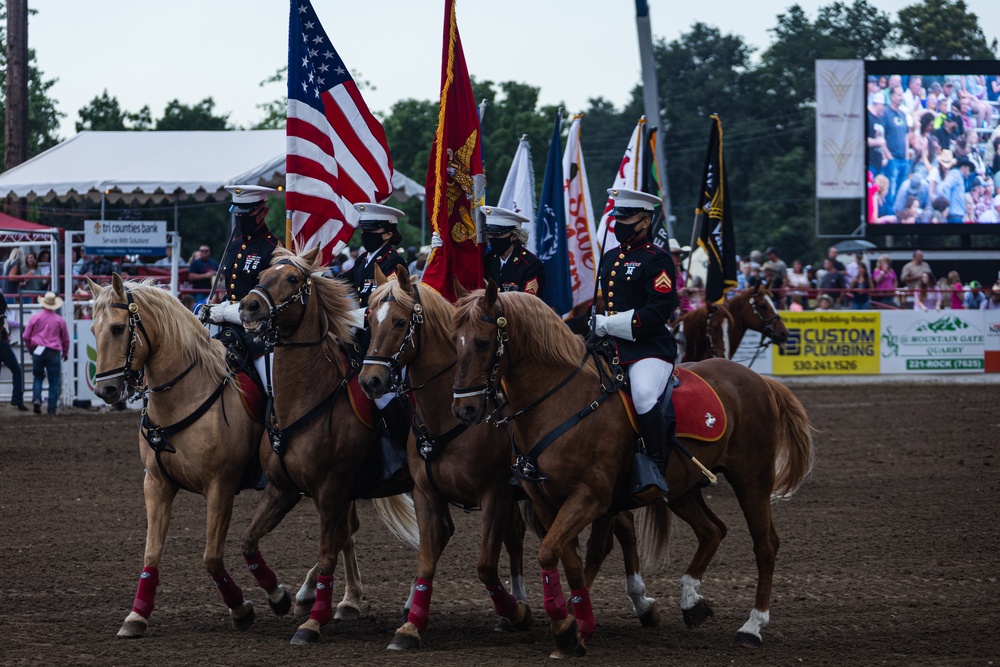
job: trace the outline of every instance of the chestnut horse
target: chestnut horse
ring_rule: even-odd
[[[764,286],[758,284],[738,292],[722,304],[708,304],[683,315],[677,322],[683,329],[685,341],[685,352],[682,358],[684,362],[697,361],[709,358],[733,358],[748,328],[758,332],[771,342],[781,345],[787,341],[788,331],[777,310],[771,292]]]
[[[453,412],[468,424],[484,419],[488,398],[502,387],[512,411],[518,411],[515,442],[520,461],[535,468],[546,481],[525,487],[548,534],[541,541],[538,558],[542,570],[543,598],[559,656],[581,655],[596,628],[581,560],[572,545],[580,531],[627,496],[635,435],[625,407],[602,377],[581,338],[570,333],[555,313],[536,297],[519,293],[499,293],[493,283],[456,303],[452,337],[458,354]],[[788,496],[795,491],[811,468],[813,457],[811,426],[803,407],[786,387],[728,360],[708,360],[688,367],[712,387],[722,402],[727,419],[725,432],[716,442],[683,441],[705,466],[726,476],[739,501],[753,539],[758,573],[756,600],[748,621],[737,631],[737,640],[744,645],[760,645],[760,629],[767,624],[775,556],[779,541],[771,515],[771,498]],[[691,525],[700,543],[683,579],[681,605],[689,625],[699,625],[712,612],[698,592],[702,577],[725,532],[725,526],[707,506],[701,494],[702,472],[686,457],[676,453],[666,469],[671,510]],[[656,558],[666,549],[666,531],[655,521],[649,531],[653,543],[642,545]],[[561,560],[572,592],[572,614],[566,603],[557,567]]]
[[[340,347],[353,345],[353,334],[347,314],[356,307],[346,283],[321,276],[322,266],[316,266],[317,248],[299,256],[280,248],[275,251],[270,267],[259,274],[259,284],[241,301],[240,312],[245,328],[275,342],[272,362],[273,406],[269,429],[272,447],[262,447],[261,462],[271,482],[264,490],[256,512],[243,537],[241,549],[249,562],[258,552],[258,541],[278,524],[304,494],[310,496],[320,515],[320,542],[316,594],[308,619],[296,631],[291,644],[311,644],[319,640],[321,627],[332,619],[331,582],[339,552],[350,547],[358,523],[352,500],[358,497],[391,496],[376,505],[382,519],[398,538],[417,547],[416,523],[411,500],[396,487],[382,491],[354,489],[354,483],[374,445],[374,431],[356,416],[347,387],[352,370]],[[274,579],[258,580],[267,591]]]
[[[465,426],[451,414],[451,406],[456,352],[450,336],[454,307],[435,291],[411,282],[406,269],[399,266],[393,280],[388,280],[376,269],[379,286],[369,299],[368,321],[372,336],[361,377],[362,388],[375,399],[394,389],[412,396],[417,434],[412,432],[408,444],[409,468],[414,481],[414,503],[421,532],[416,582],[407,605],[408,615],[388,647],[400,651],[420,645],[420,633],[427,627],[433,577],[441,556],[454,530],[449,504],[467,511],[475,506],[483,510],[478,573],[501,620],[498,630],[526,630],[532,621],[523,579],[523,538],[525,527],[515,501],[522,496],[517,485],[511,485],[511,434],[487,424]],[[645,595],[631,515],[623,516],[613,528],[622,545],[627,575],[626,588],[635,612],[645,626],[655,626],[660,618],[657,601]],[[511,593],[506,592],[498,574],[501,540],[506,548],[510,565]],[[588,566],[605,558],[611,545],[595,539],[588,546]],[[609,521],[591,533],[598,537],[612,528]],[[399,386],[403,367],[407,368],[405,386]]]
[[[88,280],[95,298],[93,330],[97,345],[96,395],[111,405],[134,395],[145,395],[147,402],[139,443],[141,457],[146,473],[143,483],[147,520],[144,566],[135,602],[117,636],[128,638],[143,637],[154,605],[161,561],[176,491],[184,489],[203,495],[207,502],[206,541],[204,564],[230,609],[234,628],[247,630],[254,621],[253,606],[225,569],[223,554],[234,498],[261,443],[264,426],[243,408],[238,382],[233,381],[222,342],[213,339],[189,309],[152,282],[124,281],[114,274],[111,286],[102,287]],[[361,583],[353,545],[344,555],[347,578],[344,600],[356,604],[361,598]],[[268,591],[268,601],[275,614],[284,615],[292,605],[285,587],[275,581]],[[296,597],[296,610],[315,598],[316,570],[314,566]],[[258,552],[246,562],[256,578],[274,576]]]

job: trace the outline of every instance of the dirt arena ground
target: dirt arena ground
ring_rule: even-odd
[[[757,650],[736,648],[730,640],[750,612],[756,575],[749,536],[733,495],[725,482],[708,491],[710,503],[731,528],[701,588],[716,613],[699,631],[685,629],[678,607],[678,580],[694,550],[694,537],[685,524],[676,521],[671,562],[663,571],[645,573],[648,590],[661,602],[663,617],[657,629],[641,628],[625,595],[620,551],[613,551],[592,591],[599,627],[585,662],[594,665],[991,665],[1000,661],[1000,522],[997,515],[1000,496],[1000,402],[996,385],[924,385],[914,379],[910,385],[795,385],[817,429],[818,464],[796,497],[775,507],[781,545],[765,645]],[[244,634],[229,629],[228,614],[202,566],[204,501],[188,492],[178,495],[149,633],[142,640],[119,640],[114,636],[130,608],[140,570],[145,529],[135,413],[98,414],[69,409],[55,418],[0,409],[0,665],[508,665],[545,663],[553,646],[544,624],[533,538],[528,541],[529,596],[536,613],[535,629],[523,635],[497,634],[490,604],[475,575],[479,515],[455,515],[457,530],[436,578],[430,625],[422,650],[402,655],[384,650],[398,624],[416,555],[392,539],[366,503],[358,542],[367,595],[360,622],[328,625],[319,645],[289,647],[296,620],[272,616],[241,561],[236,538],[248,522],[257,498],[252,491],[239,495],[226,552],[229,570],[257,604],[257,624]],[[264,552],[288,587],[297,587],[314,558],[318,531],[313,508],[303,502],[263,544]]]

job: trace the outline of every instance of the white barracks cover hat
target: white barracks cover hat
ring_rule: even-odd
[[[479,212],[484,216],[486,228],[486,233],[499,234],[505,233],[517,228],[524,222],[529,222],[529,218],[514,211],[497,207],[485,206],[479,206]]]
[[[661,199],[657,196],[639,191],[616,188],[607,189],[608,194],[614,201],[614,207],[610,213],[617,217],[626,217],[644,211],[652,212],[656,207],[661,205]]]
[[[356,203],[353,208],[359,213],[358,227],[362,229],[376,230],[384,228],[385,224],[397,225],[400,218],[405,217],[405,213],[398,209],[381,204],[369,203]]]
[[[269,187],[254,185],[228,185],[224,187],[232,196],[232,204],[230,208],[231,213],[247,212],[248,213],[256,209],[261,202],[266,202],[270,194],[278,192],[274,189]]]

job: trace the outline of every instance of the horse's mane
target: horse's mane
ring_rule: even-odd
[[[575,368],[579,366],[585,351],[583,339],[571,331],[557,314],[541,300],[532,295],[518,292],[501,292],[498,296],[501,311],[506,318],[510,344],[517,350],[517,354],[529,368],[532,361],[547,364],[560,364]],[[494,312],[485,313],[480,306],[485,290],[478,290],[462,298],[456,305],[455,323],[460,323],[484,315],[494,317]],[[587,363],[581,372],[597,378],[597,369]]]
[[[749,287],[736,292],[731,298],[724,302],[732,313],[735,305],[742,307],[749,303],[755,294],[759,293],[769,298],[773,298],[773,294],[766,285],[760,284],[754,287]]]
[[[419,290],[419,297],[421,305],[424,311],[424,334],[429,338],[437,338],[440,342],[450,344],[451,328],[454,309],[452,305],[434,289],[419,289],[419,282],[412,285]],[[405,309],[412,311],[414,303],[413,296],[402,287],[398,280],[389,280],[374,291],[369,298],[369,309],[373,311],[390,295]]]
[[[211,377],[220,381],[229,374],[223,346],[213,344],[208,330],[199,322],[198,318],[170,293],[158,287],[152,277],[140,281],[124,280],[124,285],[131,293],[140,310],[140,318],[146,317],[155,322],[159,328],[165,341],[176,341],[187,359],[205,367]],[[120,299],[112,287],[100,291],[95,297],[93,310],[94,320],[111,316],[114,303]],[[145,344],[144,338],[137,332],[140,344]]]
[[[272,255],[272,267],[278,260],[286,260],[301,271],[312,276],[312,297],[316,300],[320,316],[320,333],[325,337],[329,334],[339,341],[349,345],[354,343],[354,334],[347,314],[358,307],[351,295],[352,289],[345,281],[321,276],[324,266],[308,263],[304,258],[284,248],[277,248]]]

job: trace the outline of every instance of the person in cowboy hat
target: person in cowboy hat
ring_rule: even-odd
[[[401,266],[406,267],[406,262],[395,249],[403,238],[398,228],[399,219],[405,216],[405,213],[396,208],[374,203],[358,203],[353,206],[359,214],[358,228],[361,232],[361,241],[365,251],[360,253],[350,270],[341,273],[339,277],[354,286],[361,309],[367,308],[369,297],[376,287],[375,268],[377,264],[386,278],[394,279],[397,267]]]
[[[981,310],[1000,310],[1000,280],[998,280],[992,287],[989,293],[989,298],[984,299],[978,308]]]
[[[545,282],[545,268],[539,258],[524,247],[527,236],[520,226],[522,223],[529,222],[528,218],[513,211],[497,207],[481,206],[479,210],[485,219],[485,232],[489,242],[489,249],[485,256],[485,279],[492,279],[501,291],[515,291],[528,293],[543,298]]]
[[[57,311],[63,306],[63,300],[53,292],[48,292],[39,300],[42,310],[31,317],[22,333],[22,344],[32,351],[33,381],[33,408],[36,415],[41,413],[42,380],[47,376],[48,382],[48,414],[56,415],[58,405],[61,379],[61,362],[68,360],[69,346],[69,337],[66,322]]]
[[[666,466],[674,437],[676,422],[670,397],[670,381],[677,352],[676,342],[667,324],[678,303],[675,268],[670,254],[650,241],[650,230],[655,209],[662,202],[658,197],[644,192],[622,189],[608,189],[614,203],[611,213],[615,218],[614,233],[620,245],[604,254],[599,268],[599,280],[605,303],[605,313],[595,315],[594,330],[597,335],[610,337],[616,346],[620,363],[628,368],[633,402],[637,413],[640,432],[648,455],[655,465],[655,475],[648,486],[637,495],[646,496],[654,485],[667,494],[667,486],[662,473]]]

